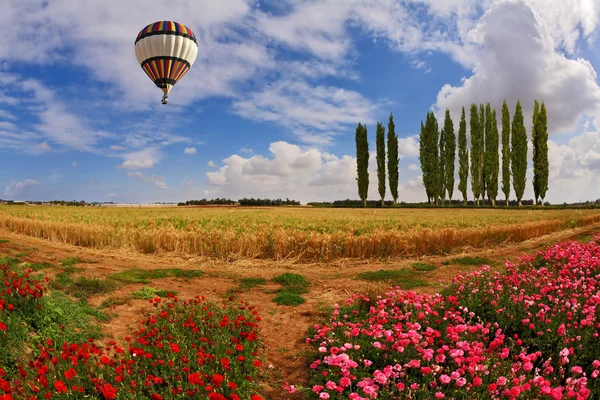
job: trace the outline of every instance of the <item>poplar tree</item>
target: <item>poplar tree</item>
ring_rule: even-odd
[[[502,189],[506,199],[506,206],[509,206],[510,188],[510,159],[511,155],[510,146],[510,113],[505,99],[502,106]]]
[[[356,132],[357,175],[358,190],[359,196],[363,203],[363,207],[366,207],[366,203],[368,194],[369,180],[368,166],[369,158],[367,131],[366,125],[359,123]]]
[[[467,202],[467,186],[469,170],[469,154],[467,146],[466,129],[466,121],[465,110],[462,106],[462,112],[459,127],[458,145],[459,147],[458,151],[459,159],[459,183],[458,188],[461,193],[463,197],[463,201],[466,206]]]
[[[378,186],[378,190],[380,195],[381,201],[381,206],[384,207],[384,201],[386,190],[386,167],[385,144],[385,129],[380,121],[379,123],[378,121],[376,131],[376,158],[377,164]]]
[[[513,186],[518,202],[520,208],[522,205],[522,199],[526,184],[527,156],[527,136],[524,124],[521,103],[517,100],[516,108],[512,123],[511,152],[511,162],[513,182]]]
[[[539,104],[537,100],[534,100],[534,108],[532,118],[532,128],[531,132],[532,146],[532,150],[533,178],[532,183],[534,192],[535,204],[537,207],[539,195],[538,172],[539,163],[538,158],[538,149],[539,123],[538,118],[539,108]]]
[[[490,128],[489,135],[486,134],[485,154],[486,156],[486,188],[488,196],[492,202],[492,206],[496,206],[496,198],[498,194],[499,157],[498,149],[499,143],[499,136],[496,117],[496,110],[494,109],[486,118],[486,124],[488,119],[489,119]]]
[[[445,140],[445,158],[446,162],[445,171],[445,187],[448,194],[449,201],[451,206],[455,178],[454,176],[455,168],[456,146],[456,135],[455,135],[453,122],[451,118],[450,112],[447,108],[444,122]]]
[[[390,190],[393,198],[394,204],[397,204],[398,194],[399,168],[398,167],[399,162],[398,151],[398,138],[395,133],[395,126],[392,113],[390,113],[388,125],[387,143],[388,151],[388,177]]]
[[[547,116],[545,104],[542,100],[542,102],[538,116],[538,131],[537,135],[538,145],[538,157],[539,165],[537,169],[538,171],[538,193],[541,198],[541,204],[544,205],[544,201],[548,188],[549,169],[548,146],[548,135]]]
[[[485,115],[484,138],[484,162],[483,175],[484,185],[485,189],[483,198],[486,193],[489,200],[490,198],[488,187],[488,182],[491,178],[491,166],[490,164],[491,160],[490,153],[492,149],[487,147],[489,146],[492,134],[492,112],[490,103],[487,103],[485,109]]]
[[[479,124],[481,145],[480,146],[479,159],[480,167],[479,171],[480,175],[479,176],[480,187],[481,205],[485,204],[486,185],[485,176],[485,129],[486,125],[485,118],[485,108],[484,104],[480,104],[479,109]]]
[[[421,123],[420,146],[420,154],[419,158],[423,176],[423,182],[429,201],[437,204],[437,199],[439,195],[439,180],[438,176],[439,168],[439,154],[438,150],[439,134],[437,121],[433,112],[428,112],[425,124]]]
[[[446,147],[445,149],[446,141],[446,135],[445,124],[440,133],[438,151],[439,151],[438,166],[438,190],[437,192],[443,206],[445,204],[446,182],[446,171],[445,173],[446,165]]]
[[[482,151],[482,146],[483,142],[480,133],[480,124],[477,104],[472,104],[470,110],[470,124],[471,146],[470,158],[471,164],[471,182],[472,190],[476,204],[479,204],[479,197],[481,193],[481,183],[480,176],[481,166],[479,158],[480,154]]]

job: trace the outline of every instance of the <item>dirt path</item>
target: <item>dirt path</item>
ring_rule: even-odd
[[[32,263],[49,262],[58,266],[62,259],[78,257],[85,261],[76,266],[84,269],[79,275],[102,278],[134,267],[146,270],[165,268],[198,269],[204,271],[204,276],[186,281],[173,278],[154,279],[151,284],[130,284],[119,287],[110,297],[123,298],[145,286],[178,291],[178,297],[186,298],[200,295],[215,300],[226,298],[237,285],[237,279],[245,277],[262,277],[268,280],[284,272],[302,273],[310,282],[309,293],[303,296],[307,302],[297,307],[280,306],[272,302],[274,292],[281,286],[270,282],[265,285],[235,293],[238,299],[257,306],[262,319],[261,326],[265,348],[265,361],[266,371],[264,388],[267,398],[276,399],[287,398],[280,390],[283,381],[301,385],[306,380],[305,353],[309,348],[305,344],[307,330],[321,318],[326,317],[334,303],[344,301],[354,292],[385,290],[386,284],[355,279],[359,273],[383,269],[392,270],[409,267],[417,261],[435,265],[435,270],[419,274],[429,285],[413,289],[420,292],[434,292],[456,275],[472,272],[480,266],[453,265],[452,259],[462,256],[476,256],[489,259],[499,269],[506,259],[514,260],[523,253],[532,253],[547,245],[569,240],[584,239],[600,233],[600,225],[560,232],[516,244],[498,246],[490,249],[471,251],[445,256],[426,257],[419,259],[397,259],[382,261],[375,260],[367,261],[345,260],[324,264],[297,264],[260,260],[243,260],[229,263],[205,258],[188,258],[170,255],[143,255],[119,251],[96,250],[77,247],[0,231],[0,254],[17,258]],[[107,310],[116,316],[103,326],[106,336],[121,341],[152,307],[147,301],[133,299],[124,304],[113,306]],[[87,300],[91,305],[98,306],[110,296],[95,296]],[[45,269],[43,273],[55,274],[57,269]]]

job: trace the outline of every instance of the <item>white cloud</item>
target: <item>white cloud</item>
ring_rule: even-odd
[[[598,111],[600,104],[600,89],[596,82],[596,73],[588,61],[581,59],[569,59],[555,51],[555,45],[544,20],[533,10],[523,3],[515,2],[500,2],[492,6],[469,34],[472,41],[480,46],[476,53],[477,64],[472,76],[464,80],[461,86],[445,85],[438,94],[437,107],[442,110],[448,107],[456,120],[460,114],[460,107],[467,107],[472,103],[490,102],[495,109],[500,110],[502,102],[505,98],[513,114],[517,98],[521,101],[525,114],[525,120],[529,123],[534,99],[544,100],[548,111],[548,124],[550,133],[571,132],[575,130],[578,122],[585,113],[600,115]]]
[[[129,177],[141,180],[145,182],[154,183],[155,186],[162,189],[168,189],[168,185],[166,184],[165,179],[163,176],[154,175],[150,176],[149,177],[138,171],[139,172],[127,172]]]
[[[115,145],[111,145],[110,148],[111,151],[122,151],[126,149],[122,146]]]
[[[418,171],[420,169],[417,165],[413,163],[408,166],[408,170],[413,171]]]
[[[73,168],[77,168],[78,166],[77,162],[72,162],[72,166]]]
[[[192,147],[186,147],[184,150],[184,154],[191,155],[192,155],[196,154],[196,148]]]
[[[239,198],[248,197],[292,198],[304,202],[319,200],[333,200],[349,198],[358,198],[356,184],[356,160],[350,155],[339,156],[313,149],[303,150],[299,146],[280,141],[271,143],[269,150],[273,157],[267,158],[257,155],[247,158],[237,155],[233,155],[223,160],[224,166],[217,171],[206,173],[206,184],[215,187],[213,195],[219,197]],[[375,157],[370,158],[370,181],[369,198],[378,198]],[[414,201],[423,199],[424,193],[400,186],[400,199]]]
[[[253,153],[253,149],[251,148],[242,148],[241,147],[240,152],[245,153]]]
[[[38,180],[26,179],[27,180],[17,182],[13,182],[9,185],[5,187],[4,192],[4,196],[25,196],[29,194],[34,187],[40,185],[40,183]]]
[[[215,162],[211,160],[211,162],[210,160],[207,164],[207,166],[212,168],[216,168],[216,166]]]
[[[302,142],[309,144],[329,144],[332,137],[349,125],[353,125],[360,121],[364,123],[373,123],[372,113],[377,106],[357,92],[330,86],[313,86],[303,81],[280,80],[265,87],[260,91],[252,92],[242,99],[234,101],[233,108],[235,113],[245,118],[256,121],[276,122],[291,129]]]
[[[51,150],[51,148],[46,141],[40,144],[39,147],[41,151],[46,152]]]
[[[418,135],[413,135],[415,136],[411,136],[404,138],[398,138],[398,153],[400,158],[411,157],[417,157],[419,154],[419,146]]]
[[[157,163],[161,160],[162,156],[159,147],[153,146],[155,147],[150,147],[134,152],[127,153],[121,156],[126,160],[118,167],[125,169],[145,169],[153,167]]]

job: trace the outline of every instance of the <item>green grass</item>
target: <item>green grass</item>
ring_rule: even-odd
[[[133,298],[139,299],[148,300],[158,297],[164,298],[170,293],[176,296],[178,292],[170,290],[158,290],[154,288],[150,287],[145,287],[132,293]]]
[[[305,303],[305,299],[301,296],[299,294],[286,291],[282,291],[273,298],[273,302],[279,305],[296,306]]]
[[[114,281],[106,279],[90,278],[80,277],[66,288],[66,292],[78,298],[83,299],[93,295],[98,295],[110,293],[114,291],[118,287],[118,283]]]
[[[12,267],[14,267],[21,263],[21,260],[17,259],[19,258],[15,258],[8,256],[4,255],[0,255],[0,265],[8,265]]]
[[[82,259],[78,257],[75,257],[71,258],[66,258],[62,260],[61,261],[61,265],[66,267],[73,266],[80,263],[86,264],[90,264],[97,263],[96,261]]]
[[[19,258],[26,257],[27,257],[28,254],[23,252],[19,253],[18,253],[14,256]]]
[[[7,239],[0,239],[0,244],[7,243],[11,242]]]
[[[34,271],[37,271],[54,267],[54,265],[48,262],[38,263],[31,263],[25,262],[21,264],[21,267],[30,269]]]
[[[68,266],[63,268],[63,272],[70,274],[73,273],[80,272],[85,270],[84,268],[71,266]]]
[[[265,278],[255,277],[249,277],[247,278],[243,278],[239,280],[239,289],[244,291],[249,290],[255,287],[264,285],[268,282]]]
[[[455,258],[451,260],[443,262],[444,265],[452,265],[450,264],[468,266],[497,265],[499,262],[484,257],[474,256],[476,257],[468,256],[463,257]]]
[[[103,301],[103,302],[99,307],[99,309],[102,309],[114,307],[127,304],[132,300],[129,296],[123,297],[116,296],[112,296]]]
[[[416,271],[427,272],[437,269],[437,266],[432,264],[428,264],[419,262],[412,264],[412,269]]]
[[[408,290],[412,289],[416,287],[427,286],[427,282],[419,278],[420,275],[417,271],[405,269],[401,269],[399,270],[382,270],[365,272],[358,275],[359,279],[378,282],[385,282],[393,286],[399,286],[401,289]]]
[[[293,287],[302,288],[306,289],[309,285],[308,280],[303,276],[299,274],[291,273],[284,273],[273,278],[272,281],[280,284],[285,287]]]
[[[147,270],[135,269],[131,269],[114,274],[109,277],[111,279],[126,283],[136,283],[149,284],[153,278],[154,279],[173,277],[185,279],[189,279],[199,277],[203,275],[203,272],[199,270],[185,270],[177,268],[165,269]]]

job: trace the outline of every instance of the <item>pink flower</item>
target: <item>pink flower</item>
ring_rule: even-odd
[[[447,384],[450,383],[451,379],[448,375],[444,374],[440,376],[440,380],[443,384]]]
[[[441,399],[445,398],[445,394],[442,394],[444,393],[438,391],[438,392],[435,393],[435,398],[437,399]]]

